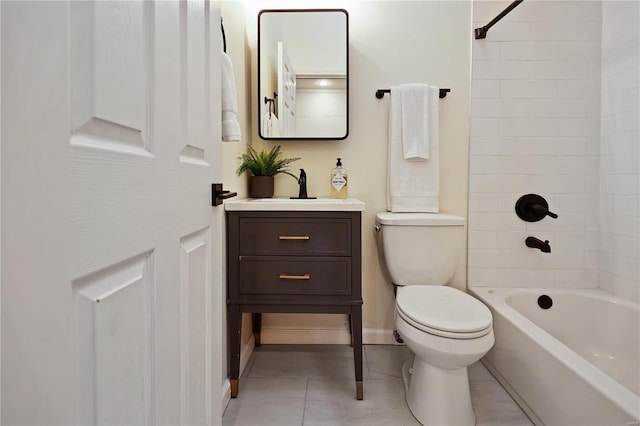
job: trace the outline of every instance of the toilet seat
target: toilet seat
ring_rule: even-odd
[[[478,300],[459,290],[444,286],[428,286],[413,286],[399,287],[396,299],[396,307],[399,316],[410,325],[420,330],[433,335],[456,339],[470,339],[482,337],[492,331],[492,316],[490,310]]]

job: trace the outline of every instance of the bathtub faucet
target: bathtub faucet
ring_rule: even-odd
[[[546,253],[550,253],[551,251],[550,245],[548,240],[543,241],[537,238],[530,236],[526,238],[525,243],[527,247],[539,249],[541,252]]]

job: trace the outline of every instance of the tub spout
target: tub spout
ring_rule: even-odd
[[[546,253],[550,253],[551,251],[550,245],[548,240],[543,241],[537,238],[530,236],[526,238],[525,243],[527,247],[539,249],[541,252]]]

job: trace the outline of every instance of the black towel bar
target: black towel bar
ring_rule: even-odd
[[[375,94],[376,98],[381,99],[383,98],[386,93],[390,93],[390,89],[378,89]],[[440,88],[439,91],[439,98],[444,98],[451,90],[452,89],[446,88]]]

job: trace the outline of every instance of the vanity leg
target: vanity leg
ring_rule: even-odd
[[[233,305],[228,305],[228,310],[229,348],[228,350],[230,366],[230,373],[229,378],[231,386],[231,398],[237,398],[239,383],[240,356],[241,322],[241,314],[238,305]]]
[[[356,392],[356,397],[359,401],[363,399],[363,363],[362,340],[362,309],[361,305],[352,306],[351,313],[352,337],[353,343],[355,370]]]
[[[238,379],[231,379],[230,382],[230,394],[231,398],[236,398],[238,393],[238,385],[239,387]]]
[[[253,313],[252,316],[252,327],[255,341],[255,345],[256,347],[261,345],[261,326],[262,314],[260,313]]]

